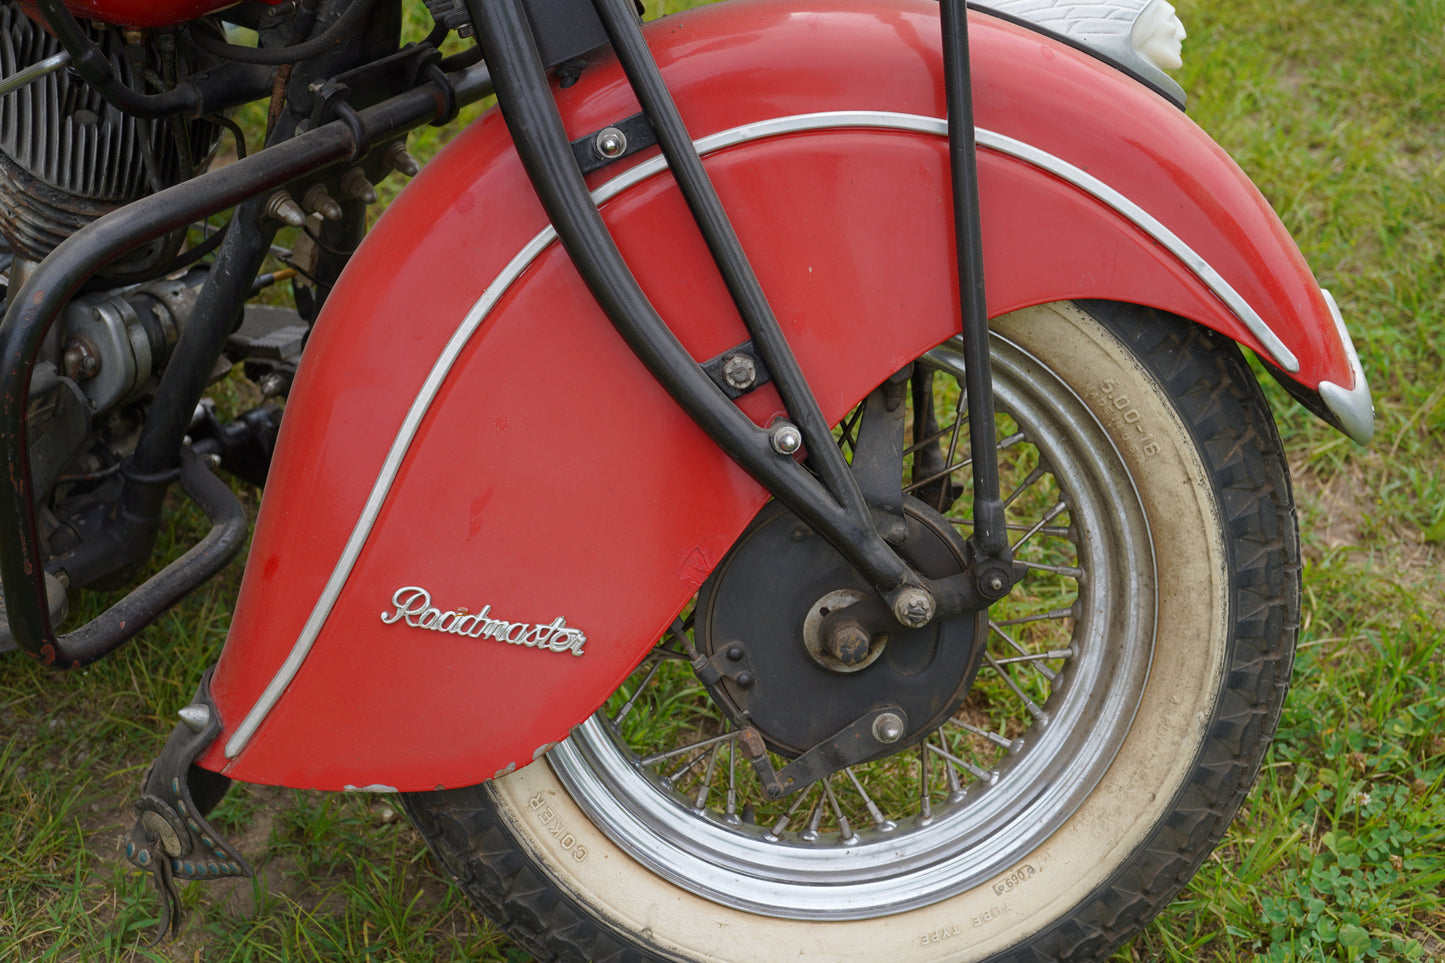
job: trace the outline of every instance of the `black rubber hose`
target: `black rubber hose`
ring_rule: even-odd
[[[279,48],[256,48],[233,44],[193,31],[190,39],[202,50],[216,56],[252,64],[273,65],[292,64],[330,52],[356,30],[377,0],[354,0],[330,27],[314,38],[292,46]]]
[[[183,84],[163,93],[148,95],[139,93],[129,87],[117,76],[109,58],[102,49],[89,39],[62,0],[36,0],[37,6],[47,24],[70,56],[72,68],[109,103],[126,113],[142,118],[155,118],[181,113],[198,113],[201,109],[203,99],[199,90],[192,86]]]

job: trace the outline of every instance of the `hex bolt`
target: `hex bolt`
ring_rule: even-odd
[[[343,212],[338,202],[332,197],[323,184],[318,183],[311,186],[304,195],[302,203],[305,210],[321,215],[326,221],[339,221],[343,216]]]
[[[850,666],[858,665],[867,660],[872,646],[872,638],[863,626],[856,621],[848,620],[838,624],[826,642],[828,652],[839,661]]]
[[[797,452],[802,446],[803,439],[800,430],[794,425],[785,421],[778,421],[770,430],[770,439],[772,447],[778,454],[791,455]]]
[[[892,606],[894,616],[903,626],[911,628],[920,628],[927,625],[932,620],[936,610],[936,604],[931,594],[921,588],[909,587],[900,591],[894,600]]]
[[[752,358],[744,354],[738,353],[729,356],[725,359],[722,370],[723,376],[726,383],[735,390],[744,391],[753,387],[757,382],[757,367]]]
[[[78,380],[85,378],[93,377],[99,368],[99,362],[92,347],[83,338],[73,337],[67,343],[63,358],[65,373],[68,377]]]
[[[595,138],[594,145],[599,154],[603,157],[610,160],[619,158],[626,152],[628,144],[627,136],[619,129],[615,127],[608,127],[599,132]]]
[[[265,215],[280,221],[294,228],[304,227],[306,214],[286,190],[279,190],[270,195],[266,203],[264,210]]]
[[[383,165],[408,177],[414,177],[420,170],[420,165],[414,156],[410,154],[403,141],[395,141],[388,146],[382,156]]]
[[[872,734],[878,742],[886,744],[896,743],[901,739],[904,733],[904,720],[894,712],[884,712],[875,718],[872,727]]]

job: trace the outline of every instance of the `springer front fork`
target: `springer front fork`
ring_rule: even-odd
[[[973,477],[973,528],[966,571],[948,578],[927,579],[901,558],[880,530],[877,484],[845,459],[762,290],[643,37],[631,0],[592,0],[592,4],[746,326],[751,340],[729,354],[757,359],[769,372],[788,413],[787,419],[761,428],[743,414],[720,383],[686,351],[647,299],[613,241],[586,186],[552,96],[524,0],[467,0],[503,112],[526,170],[566,250],[599,304],[638,357],[691,417],[720,447],[777,499],[832,543],[877,591],[887,608],[875,608],[867,628],[886,631],[890,619],[910,628],[984,608],[1005,595],[1016,581],[1000,498],[983,269],[965,0],[942,0],[942,24],[951,168]],[[807,467],[794,456],[806,449]],[[898,498],[897,473],[889,484]]]

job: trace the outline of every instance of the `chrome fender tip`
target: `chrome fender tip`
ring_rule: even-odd
[[[1329,308],[1340,339],[1346,351],[1353,383],[1352,387],[1347,389],[1328,381],[1321,381],[1318,390],[1323,403],[1337,421],[1339,429],[1360,446],[1367,446],[1374,434],[1375,420],[1371,393],[1363,372],[1356,349],[1344,323],[1340,309],[1329,291],[1322,288],[1321,292]]]

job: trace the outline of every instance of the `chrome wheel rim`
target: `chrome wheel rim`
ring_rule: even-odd
[[[781,803],[766,805],[721,713],[710,721],[661,647],[612,700],[546,757],[573,798],[603,832],[638,861],[684,889],[726,906],[779,918],[825,920],[874,918],[931,904],[989,881],[1006,886],[1011,874],[1038,872],[1037,858],[1024,862],[1077,809],[1102,777],[1127,734],[1147,681],[1154,636],[1154,565],[1147,523],[1126,467],[1089,407],[1047,364],[997,334],[992,349],[1009,525],[1018,558],[1030,564],[1030,573],[1005,606],[991,613],[984,668],[965,708],[924,743],[888,759],[844,771]],[[952,342],[928,354],[926,363],[949,379],[962,380],[962,349]],[[968,474],[966,433],[944,426],[949,469],[966,484]],[[659,736],[657,722],[669,724],[681,715],[690,721]],[[661,691],[669,672],[676,689]]]

